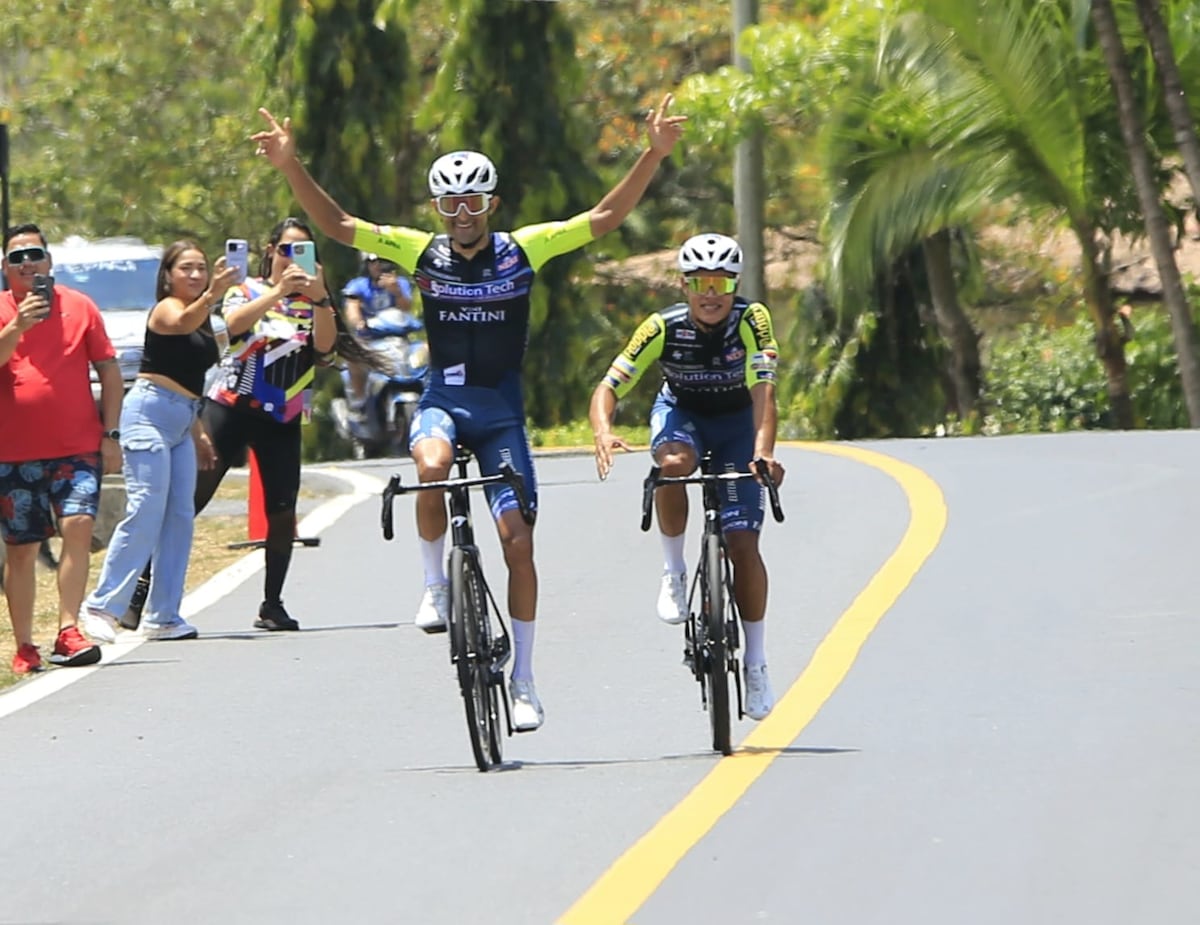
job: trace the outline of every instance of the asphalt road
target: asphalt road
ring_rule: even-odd
[[[244,565],[242,584],[193,596],[200,641],[112,647],[97,670],[56,670],[0,696],[0,923],[465,923],[954,923],[1193,923],[1200,920],[1200,635],[1194,606],[1200,433],[1180,432],[915,441],[783,448],[785,525],[767,524],[763,542],[772,582],[767,654],[780,705],[764,724],[738,723],[739,752],[725,761],[712,753],[696,687],[680,664],[681,634],[652,615],[661,558],[655,536],[638,532],[639,483],[649,463],[644,453],[620,459],[609,483],[597,484],[590,457],[542,457],[538,558],[543,587],[535,669],[548,720],[541,731],[505,741],[506,769],[485,775],[475,771],[444,637],[426,637],[409,623],[422,585],[408,498],[396,500],[397,540],[381,540],[376,495],[348,495],[304,525],[321,531],[321,547],[297,550],[285,600],[305,631],[270,635],[252,629],[262,578]],[[475,515],[489,573],[501,586],[502,564],[480,502]],[[398,468],[412,478],[407,462],[351,469],[363,492]]]

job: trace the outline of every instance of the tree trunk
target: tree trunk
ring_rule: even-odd
[[[1080,245],[1085,300],[1094,323],[1096,352],[1104,368],[1110,404],[1117,427],[1131,430],[1134,426],[1133,408],[1128,389],[1127,366],[1124,350],[1124,340],[1115,323],[1116,314],[1102,250],[1097,244],[1095,228],[1085,219],[1071,215],[1071,226]]]
[[[1165,104],[1172,126],[1176,143],[1180,151],[1193,196],[1193,210],[1200,209],[1200,145],[1168,31],[1161,14],[1160,0],[1135,0],[1143,31],[1148,41],[1163,90]]]
[[[979,337],[958,301],[958,288],[954,280],[954,271],[950,257],[950,231],[944,228],[921,242],[921,250],[925,258],[925,274],[929,283],[929,291],[938,332],[950,348],[950,379],[954,386],[954,403],[957,409],[959,420],[965,421],[974,416],[979,400],[981,369],[979,358]]]
[[[1187,299],[1171,242],[1169,227],[1160,199],[1140,114],[1137,110],[1133,85],[1126,55],[1119,33],[1111,0],[1093,0],[1091,13],[1117,99],[1119,120],[1124,141],[1130,158],[1134,180],[1149,242],[1161,279],[1163,298],[1170,315],[1182,386],[1191,426],[1200,426],[1200,364],[1197,360],[1195,332]]]

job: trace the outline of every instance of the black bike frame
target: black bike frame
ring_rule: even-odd
[[[442,490],[448,495],[452,547],[462,551],[471,569],[478,577],[500,629],[500,634],[491,639],[486,664],[479,666],[487,671],[491,684],[502,687],[503,669],[511,655],[511,640],[507,626],[484,575],[478,548],[475,544],[471,514],[469,488],[498,483],[508,484],[514,490],[523,519],[532,525],[534,517],[526,496],[523,477],[508,464],[502,464],[497,474],[470,478],[467,469],[472,453],[459,445],[455,453],[456,478],[404,485],[399,474],[393,475],[384,490],[381,517],[381,527],[385,539],[390,540],[394,537],[393,502],[396,495],[417,491]],[[508,697],[502,698],[508,736],[514,734]],[[457,665],[459,659],[468,657],[468,652],[455,652],[454,630],[450,634],[451,662]],[[481,770],[487,770],[486,763],[477,753],[477,763]],[[498,741],[492,751],[496,764],[499,760]],[[472,741],[475,746],[475,734],[473,730]],[[464,685],[464,697],[469,696]],[[460,684],[464,683],[460,673]]]

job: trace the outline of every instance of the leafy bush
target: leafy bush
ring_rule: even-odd
[[[1110,408],[1104,372],[1095,352],[1094,328],[1086,313],[1081,311],[1072,325],[1050,329],[1039,323],[1022,324],[1011,334],[995,342],[986,369],[985,397],[988,409],[984,433],[1050,432],[1111,427]],[[1135,334],[1126,347],[1129,388],[1137,427],[1163,429],[1189,426],[1179,375],[1170,321],[1165,311],[1158,305],[1141,308],[1134,316]]]

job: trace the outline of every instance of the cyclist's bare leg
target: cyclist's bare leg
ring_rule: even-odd
[[[497,522],[497,529],[509,574],[508,599],[509,613],[514,620],[533,621],[536,617],[538,583],[533,554],[533,526],[526,523],[517,509],[503,512]]]
[[[685,485],[664,485],[655,490],[655,504],[660,532],[669,537],[677,537],[685,532],[688,515],[688,499]],[[697,463],[695,450],[683,442],[668,442],[659,447],[655,454],[655,460],[663,476],[674,477],[687,476],[695,470]]]
[[[453,448],[448,441],[433,437],[427,437],[420,440],[411,447],[410,452],[417,469],[419,482],[438,481],[448,478],[453,459]],[[416,505],[416,515],[419,538],[434,542],[444,536],[449,526],[443,494],[435,491],[417,492]]]
[[[767,599],[768,581],[767,572],[759,550],[759,534],[752,530],[739,530],[725,534],[733,570],[735,596],[743,622],[755,623],[764,620]]]

